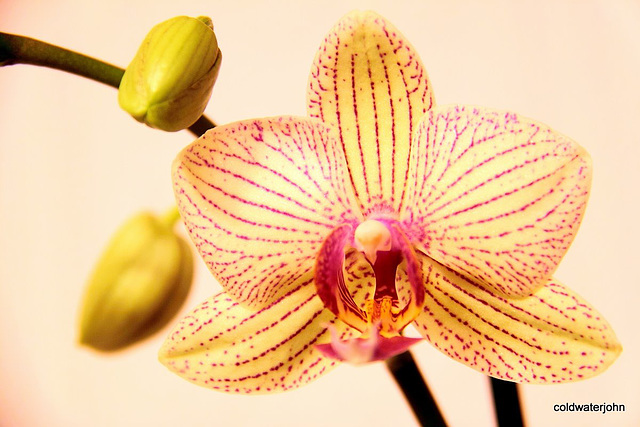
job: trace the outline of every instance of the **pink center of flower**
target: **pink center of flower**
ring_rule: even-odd
[[[373,325],[379,325],[380,335],[389,337],[400,335],[401,331],[420,313],[424,300],[424,291],[420,275],[420,267],[416,257],[404,234],[395,222],[380,220],[367,220],[358,225],[354,233],[351,225],[344,225],[337,228],[327,237],[318,256],[316,268],[316,284],[319,296],[328,308],[343,321],[367,335],[371,332]],[[373,296],[366,301],[363,310],[353,299],[343,270],[345,250],[348,245],[354,247],[362,252],[373,269],[375,280],[375,290]],[[407,278],[396,283],[398,267],[404,259]],[[407,304],[402,307],[399,300],[397,285],[410,296]]]
[[[417,317],[421,311],[424,303],[424,287],[420,272],[420,264],[409,242],[397,223],[393,221],[369,219],[363,222],[354,231],[351,225],[345,224],[333,230],[324,242],[317,259],[315,281],[319,296],[327,308],[333,312],[339,319],[362,333],[360,340],[376,335],[382,339],[375,341],[378,347],[384,347],[389,338],[394,338],[394,349],[402,348],[397,343],[403,329]],[[375,281],[375,291],[361,306],[357,304],[350,291],[351,283],[346,283],[344,270],[345,252],[348,247],[352,247],[362,252],[372,268]],[[387,351],[380,349],[374,353],[388,357]],[[400,302],[399,294],[407,296],[405,305]],[[408,347],[414,340],[402,338]],[[398,275],[398,268],[404,260],[403,271]],[[344,344],[334,342],[333,349]]]

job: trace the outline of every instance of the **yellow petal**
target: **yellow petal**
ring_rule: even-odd
[[[308,113],[334,127],[345,151],[351,178],[365,214],[370,210],[382,206],[397,212],[402,202],[407,174],[412,130],[424,113],[433,103],[429,80],[418,55],[410,44],[392,24],[373,12],[354,11],[344,16],[331,30],[318,50],[311,72],[308,93]]]
[[[183,378],[201,386],[229,393],[270,393],[284,391],[304,385],[330,370],[336,362],[325,357],[313,346],[329,342],[331,336],[324,326],[335,321],[335,316],[323,307],[307,277],[307,283],[301,283],[288,294],[264,309],[256,312],[243,307],[223,292],[209,299],[195,309],[176,326],[160,350],[159,359],[169,369]],[[343,339],[349,337],[344,324],[339,322],[335,325]]]
[[[359,216],[347,175],[342,151],[323,124],[309,118],[277,117],[243,121],[215,128],[186,148],[178,155],[173,167],[173,183],[179,209],[192,239],[211,271],[233,298],[254,308],[265,307],[289,291],[289,287],[297,278],[313,269],[315,255],[325,237],[338,224],[355,221]]]
[[[621,351],[621,347],[611,327],[599,312],[582,298],[553,279],[527,298],[506,298],[474,285],[463,277],[441,265],[427,261],[424,270],[427,281],[427,295],[423,314],[416,319],[415,324],[422,335],[443,353],[485,374],[507,380],[525,383],[560,383],[585,379],[603,372],[617,357]]]
[[[528,295],[550,278],[576,234],[587,203],[591,181],[591,165],[588,153],[572,140],[535,121],[507,112],[463,106],[437,106],[426,116],[417,129],[411,160],[413,197],[403,215],[419,249],[430,257],[465,275],[472,280],[508,295]]]

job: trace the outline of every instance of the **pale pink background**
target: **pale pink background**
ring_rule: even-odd
[[[150,1],[110,0],[106,2],[1,0],[0,30],[37,37],[125,66],[150,26],[177,14],[212,16],[224,56],[222,70],[207,113],[220,123],[265,115],[304,114],[304,95],[309,67],[321,38],[339,17],[352,8],[375,9],[396,24],[420,52],[440,103],[468,103],[512,110],[547,123],[588,148],[596,165],[592,197],[580,233],[556,275],[595,305],[609,319],[625,348],[619,360],[601,377],[571,385],[522,387],[528,426],[640,426],[640,386],[638,319],[638,197],[640,146],[640,7],[637,1],[536,1],[524,2],[400,1],[392,6],[387,1]],[[186,132],[168,134],[143,127],[117,108],[115,89],[58,72],[25,66],[0,69],[0,426],[258,426],[408,426],[416,423],[381,363],[361,368],[343,366],[308,387],[286,394],[261,397],[228,396],[194,386],[168,372],[155,358],[166,331],[127,352],[107,358],[75,345],[76,310],[85,280],[109,235],[126,217],[144,208],[162,210],[173,204],[168,167],[176,152],[193,138]],[[424,342],[414,350],[451,426],[494,426],[494,421],[485,377],[447,358]],[[555,413],[552,405],[566,402],[625,403],[626,413],[599,414]],[[184,311],[216,291],[217,285],[200,263],[193,291]]]

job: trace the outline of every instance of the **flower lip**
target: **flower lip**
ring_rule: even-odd
[[[330,331],[331,337],[331,342],[326,344],[319,344],[314,347],[324,355],[324,356],[356,365],[364,364],[386,359],[406,351],[409,347],[421,341],[421,338],[412,338],[401,336],[396,336],[389,338],[383,337],[380,333],[380,324],[375,322],[370,333],[361,337],[345,341],[341,341],[334,325],[329,324],[326,328]]]

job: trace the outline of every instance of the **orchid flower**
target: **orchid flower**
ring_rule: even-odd
[[[578,230],[590,190],[591,166],[587,152],[570,139],[537,122],[512,113],[477,107],[435,105],[426,71],[413,47],[388,21],[372,12],[352,12],[343,17],[326,36],[314,60],[308,88],[308,117],[275,117],[242,121],[215,128],[184,149],[173,164],[173,182],[179,209],[196,248],[224,290],[198,306],[175,327],[160,352],[160,359],[170,370],[197,384],[230,393],[264,393],[293,389],[329,371],[340,359],[359,363],[384,359],[407,349],[419,339],[403,337],[403,329],[412,323],[425,340],[450,357],[485,374],[516,382],[555,383],[578,380],[601,373],[622,350],[609,324],[591,305],[551,277]]]

